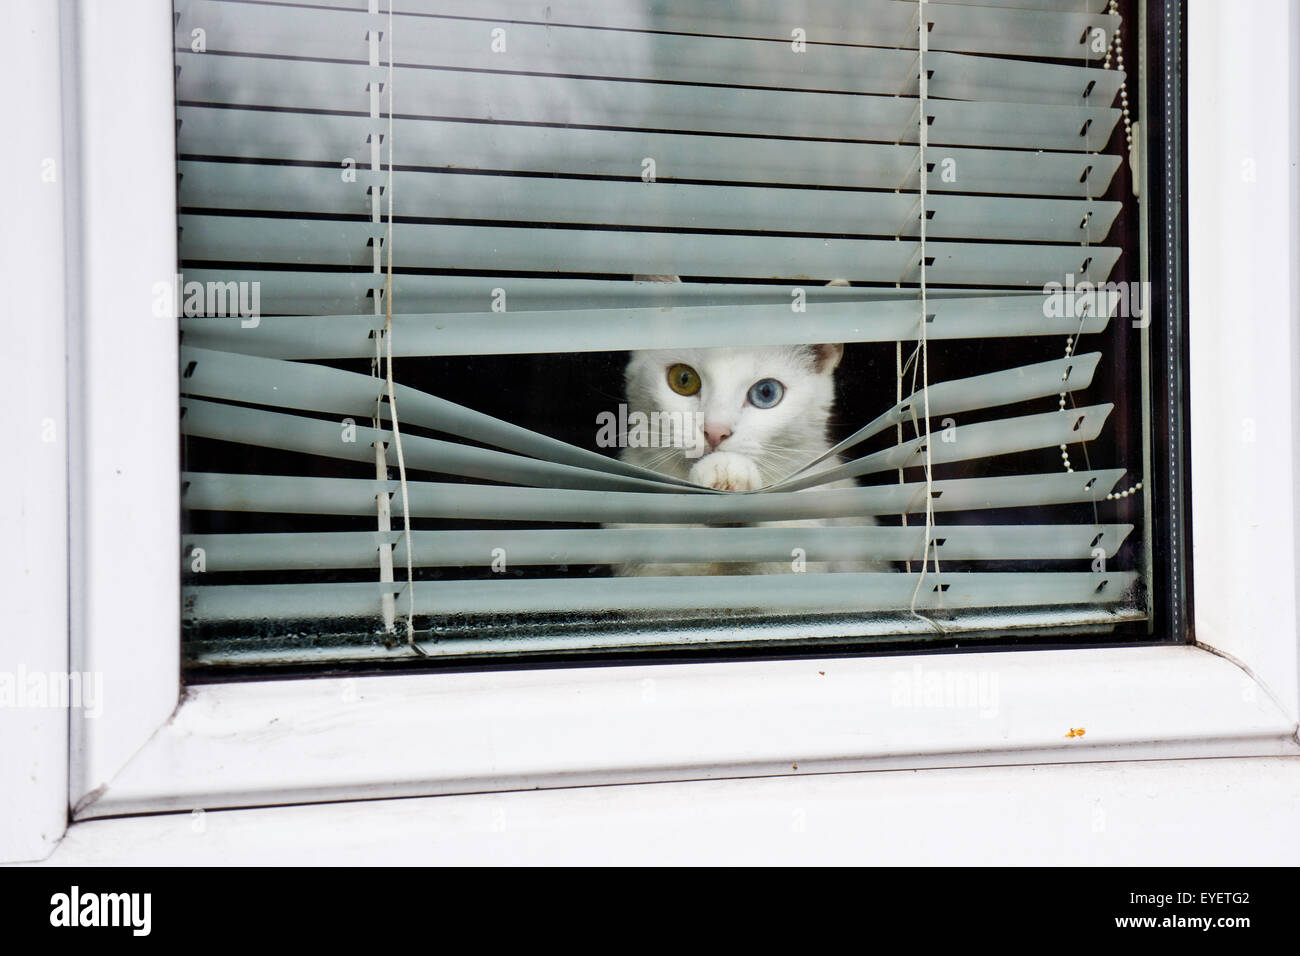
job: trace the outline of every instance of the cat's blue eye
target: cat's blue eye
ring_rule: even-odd
[[[781,401],[784,395],[785,388],[783,384],[774,379],[764,379],[754,384],[748,392],[748,401],[756,407],[765,409],[773,407]]]

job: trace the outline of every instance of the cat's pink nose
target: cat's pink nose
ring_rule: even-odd
[[[727,425],[711,424],[705,424],[703,427],[704,435],[710,451],[715,450],[721,442],[732,434],[732,430]]]

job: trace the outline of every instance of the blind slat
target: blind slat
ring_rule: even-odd
[[[800,277],[813,284],[839,278],[867,282],[916,282],[919,277],[920,242],[871,239],[764,236],[604,230],[393,223],[393,242],[403,268],[475,269],[485,271],[776,279]],[[366,266],[372,261],[371,239],[382,238],[385,229],[367,222],[187,214],[180,216],[188,259]],[[1039,287],[1072,273],[1077,281],[1104,282],[1120,253],[1119,247],[988,243],[928,242],[929,281],[934,284]]]
[[[889,410],[829,449],[824,457],[837,455],[891,427],[910,424],[913,420],[923,421],[923,409],[928,408],[931,419],[950,414],[1014,403],[1063,392],[1070,392],[1089,387],[1102,353],[1091,353],[960,379],[934,383],[907,396]]]
[[[376,403],[385,386],[380,378],[324,367],[182,347],[182,393],[259,405],[361,416],[376,414]],[[394,386],[402,421],[561,464],[659,483],[690,485],[485,415],[406,386]],[[1092,353],[930,386],[931,417],[1001,405],[1087,387],[1101,355]],[[1092,441],[1108,414],[1097,407],[954,428],[931,455],[937,463],[996,454],[1014,440],[1014,450],[1059,443],[1070,422],[1071,441]],[[916,463],[925,443],[919,439],[837,467],[823,466],[821,475],[799,475],[776,486],[790,490]],[[223,406],[200,403],[198,415],[185,426],[191,434],[237,440],[244,427],[262,436],[255,444],[266,444],[265,422],[239,410],[222,413]],[[895,425],[907,423],[925,400],[920,392],[909,397],[827,453],[827,458]],[[353,436],[361,446],[368,446],[378,435],[367,428]],[[285,416],[275,420],[298,433],[303,419]],[[381,418],[387,418],[386,406],[379,407]],[[949,458],[960,446],[962,456]]]
[[[512,530],[476,531],[411,531],[411,556],[415,566],[486,567],[492,563],[497,549],[503,549],[511,566],[670,562],[708,563],[789,561],[795,548],[804,551],[807,562],[922,559],[926,536],[924,527],[872,527],[607,529]],[[407,541],[403,532],[363,532],[194,534],[183,537],[182,568],[190,566],[193,549],[203,549],[206,572],[273,570],[328,570],[378,567],[378,548],[391,548],[395,565],[407,561]],[[1097,547],[1110,559],[1133,529],[1133,525],[936,525],[932,530],[932,545],[941,560],[1076,560],[1093,558]]]
[[[561,25],[573,24],[614,29],[774,39],[789,43],[793,26],[805,29],[809,42],[917,47],[913,0],[832,0],[807,5],[794,17],[788,0],[747,0],[741,17],[725,7],[680,4],[662,0],[441,0],[435,16]],[[1030,56],[1101,59],[1102,53],[1079,41],[1086,29],[1103,29],[1108,41],[1120,18],[1102,13],[1096,0],[995,0],[974,4],[963,2],[929,2],[927,16],[936,26],[929,32],[929,48]],[[393,9],[399,14],[435,15],[423,0],[396,0]],[[301,3],[305,7],[333,6],[366,9],[364,0]]]
[[[348,419],[335,422],[189,398],[181,401],[183,435],[261,446],[329,458],[371,463],[375,460],[374,443],[392,441],[391,431],[371,428]],[[406,435],[402,437],[406,467],[451,475],[539,487],[579,488],[593,490],[655,490],[687,494],[708,492],[703,489],[658,476],[653,480],[536,459],[415,435]]]
[[[410,356],[605,351],[683,347],[706,348],[734,345],[737,327],[744,328],[745,343],[754,346],[905,340],[917,337],[919,305],[914,298],[860,302],[808,302],[806,313],[794,313],[788,304],[733,305],[490,313],[486,310],[497,282],[514,289],[515,279],[484,281],[484,311],[467,313],[393,314],[393,355]],[[180,321],[185,343],[205,348],[285,359],[364,358],[374,354],[369,332],[379,324],[374,314],[265,317],[249,328],[240,317],[193,317]],[[1043,295],[1017,295],[928,298],[927,337],[934,340],[1094,333],[1106,328],[1119,296],[1099,293],[1100,312],[1083,316],[1047,316]]]
[[[1108,6],[1108,0],[927,0],[934,3],[959,4],[977,7],[1011,7],[1031,10],[1054,11],[1070,13],[1104,13]]]
[[[811,55],[792,55],[790,39],[765,41],[518,23],[509,26],[506,50],[491,52],[491,31],[495,24],[476,19],[401,17],[394,27],[400,38],[401,62],[408,65],[649,80],[670,77],[680,83],[739,85],[826,91],[917,95],[913,50],[818,45]],[[198,0],[187,5],[174,31],[178,51],[189,52],[195,27],[206,31],[208,52],[232,52],[276,56],[291,48],[299,58],[357,60],[357,38],[368,26],[367,14],[356,11],[279,6],[233,5],[219,0]],[[1106,106],[1113,101],[1123,75],[1115,71],[936,52],[927,55],[927,67],[934,71],[928,95],[939,98],[1037,103],[1079,104],[1089,83],[1095,83],[1089,100]],[[381,62],[387,62],[387,35],[378,48]]]
[[[738,306],[787,308],[790,285],[714,282],[670,283],[613,279],[577,279],[480,275],[428,275],[407,273],[395,293],[395,307],[405,314],[440,315],[489,312],[498,287],[509,286],[508,306],[511,313],[574,313],[605,309],[604,319],[610,319],[609,310]],[[262,319],[277,325],[281,316],[318,316],[326,325],[342,316],[346,324],[364,326],[368,333],[373,324],[372,289],[382,290],[386,281],[370,272],[324,272],[311,269],[297,270],[202,268],[186,265],[182,279],[188,288],[206,287],[206,283],[258,283]],[[833,287],[802,285],[809,309],[828,303],[856,303],[867,306],[866,318],[879,303],[917,302],[916,293],[878,286]],[[182,319],[188,335],[221,337],[233,343],[226,350],[259,354],[257,346],[242,345],[259,334],[221,317]],[[981,290],[944,289],[930,291],[930,303],[939,307],[932,329],[956,299],[995,301],[1008,298]],[[1024,316],[1043,312],[1023,294],[1018,295]],[[1115,307],[1115,298],[1098,294],[1098,314]],[[1064,321],[1044,328],[1044,334],[1069,333]],[[289,343],[281,344],[288,357],[294,357]],[[1002,335],[1009,333],[991,329],[981,334]],[[431,320],[412,319],[407,326]],[[583,323],[582,317],[561,320]],[[491,322],[505,319],[500,313]]]
[[[736,495],[732,494],[668,495],[632,492],[601,492],[547,488],[521,488],[409,481],[408,496],[412,517],[474,520],[603,523],[728,523],[817,519],[924,512],[926,505],[926,484],[913,482],[846,489]],[[183,504],[192,510],[374,516],[377,494],[395,495],[399,489],[396,481],[199,472],[183,474]],[[935,480],[932,484],[933,511],[944,512],[1101,502],[1125,475],[1124,468],[1066,473],[1015,475],[993,478]]]
[[[619,176],[640,182],[644,157],[657,158],[658,181],[683,180],[817,185],[849,188],[918,189],[918,150],[914,145],[804,141],[721,136],[402,119],[394,119],[394,139],[402,144],[402,165],[592,176]],[[366,165],[373,121],[359,116],[234,109],[215,109],[180,105],[178,142],[182,155],[257,158],[316,163],[341,175],[341,163],[349,157],[354,168]],[[934,165],[950,160],[955,179],[930,175],[927,189],[932,192],[988,193],[1086,197],[1104,194],[1120,162],[1120,156],[1105,154],[948,147],[928,151]]]
[[[407,91],[399,115],[409,119],[424,118],[669,131],[687,131],[770,138],[792,137],[897,143],[917,143],[919,98],[888,95],[827,93],[723,87],[700,87],[499,73],[397,69],[394,86]],[[282,110],[341,112],[368,115],[371,68],[363,65],[178,52],[177,98],[190,105],[202,102],[207,90],[221,89],[224,103]],[[1103,149],[1121,116],[1120,108],[1101,106],[973,102],[930,99],[926,103],[930,142],[936,145],[1007,147],[1065,150]],[[226,111],[212,110],[207,122],[220,122]],[[376,132],[387,132],[387,118],[374,124]]]
[[[181,348],[182,392],[187,395],[341,415],[374,416],[377,400],[385,390],[385,382],[372,376],[325,367],[185,347]],[[394,386],[402,422],[444,432],[554,462],[659,482],[685,484],[669,477],[626,464],[593,451],[573,446],[406,386]],[[1095,352],[929,386],[928,408],[932,417],[1009,404],[1087,387],[1101,355]],[[908,423],[927,400],[918,391],[829,451],[826,457],[845,450],[895,425]],[[944,439],[945,444],[974,442],[978,448],[985,425],[960,428]],[[911,461],[919,440],[885,456],[891,468]],[[1079,409],[1075,421],[1094,415],[1095,409]],[[380,418],[387,418],[387,405],[379,407]],[[1091,435],[1096,429],[1090,426],[1079,435]]]
[[[928,444],[930,460],[935,464],[981,459],[1035,449],[1096,440],[1113,408],[1113,403],[952,427],[938,437],[918,437],[875,453],[783,482],[774,487],[792,491],[906,467],[923,467]]]
[[[185,347],[181,348],[182,394],[341,415],[374,417],[379,398],[386,396],[387,384],[382,378],[325,367]],[[625,463],[597,452],[571,445],[404,385],[394,383],[400,424],[421,426],[552,462],[667,484],[691,487],[688,482]],[[390,417],[386,401],[378,405],[379,418],[386,420]]]
[[[914,237],[919,234],[919,194],[910,192],[874,192],[609,181],[395,172],[392,186],[406,209],[425,211],[440,220],[490,220],[701,229]],[[190,208],[302,212],[369,217],[370,197],[360,189],[341,192],[338,171],[317,167],[181,162],[180,205]],[[928,201],[927,235],[932,238],[966,238],[1098,243],[1104,241],[1122,205],[1116,201],[938,195]]]
[[[913,606],[924,610],[1051,605],[1116,604],[1137,579],[1135,572],[929,573],[917,593],[917,573],[854,573],[766,575],[758,587],[753,576],[643,577],[436,582],[382,584],[375,582],[187,587],[183,591],[185,617],[204,621],[279,620],[362,617],[377,617],[381,593],[399,594],[413,586],[417,612],[447,616],[483,614],[601,613],[615,607],[645,611],[695,611],[708,607],[710,614],[742,610],[777,612],[841,612],[906,609]]]
[[[391,431],[351,423],[341,430],[340,423],[189,398],[181,401],[183,434],[346,460],[373,462],[375,441],[391,442]],[[657,480],[626,476],[407,434],[402,440],[407,468],[531,486],[607,490],[655,489],[680,493],[705,493],[704,489]],[[930,458],[936,463],[952,463],[1096,439],[1114,405],[1107,404],[955,427],[953,441],[930,440]],[[920,437],[847,463],[789,481],[781,487],[795,490],[905,467],[919,467],[924,463],[926,438]]]

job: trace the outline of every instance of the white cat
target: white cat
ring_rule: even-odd
[[[660,413],[659,421],[686,422],[694,431],[672,447],[666,436],[652,436],[651,444],[671,447],[625,447],[621,453],[622,461],[718,490],[753,491],[781,481],[831,448],[826,429],[834,399],[834,373],[844,353],[842,344],[803,346],[658,350],[632,352],[626,371],[627,412]],[[790,561],[740,564],[623,564],[615,569],[619,575],[657,575],[790,573]],[[762,527],[819,527],[875,524],[870,517],[847,519],[813,519],[761,523]],[[881,563],[865,562],[808,563],[807,570],[885,570]],[[841,480],[817,488],[855,487],[853,480]],[[835,467],[841,461],[833,456],[814,469],[818,471]],[[684,528],[699,525],[657,525]]]

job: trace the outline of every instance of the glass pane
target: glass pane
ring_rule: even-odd
[[[1152,437],[1178,429],[1151,396],[1177,375],[1160,360],[1172,300],[1147,281],[1150,244],[1128,154],[1143,112],[1132,52],[1142,44],[1138,4],[1053,4],[1044,10],[882,1],[871,25],[835,5],[749,3],[719,23],[685,3],[574,5],[561,25],[517,11],[499,24],[456,4],[376,8],[176,0],[177,79],[186,656],[193,675],[358,663],[837,647],[1151,640],[1161,555],[1148,472]]]

